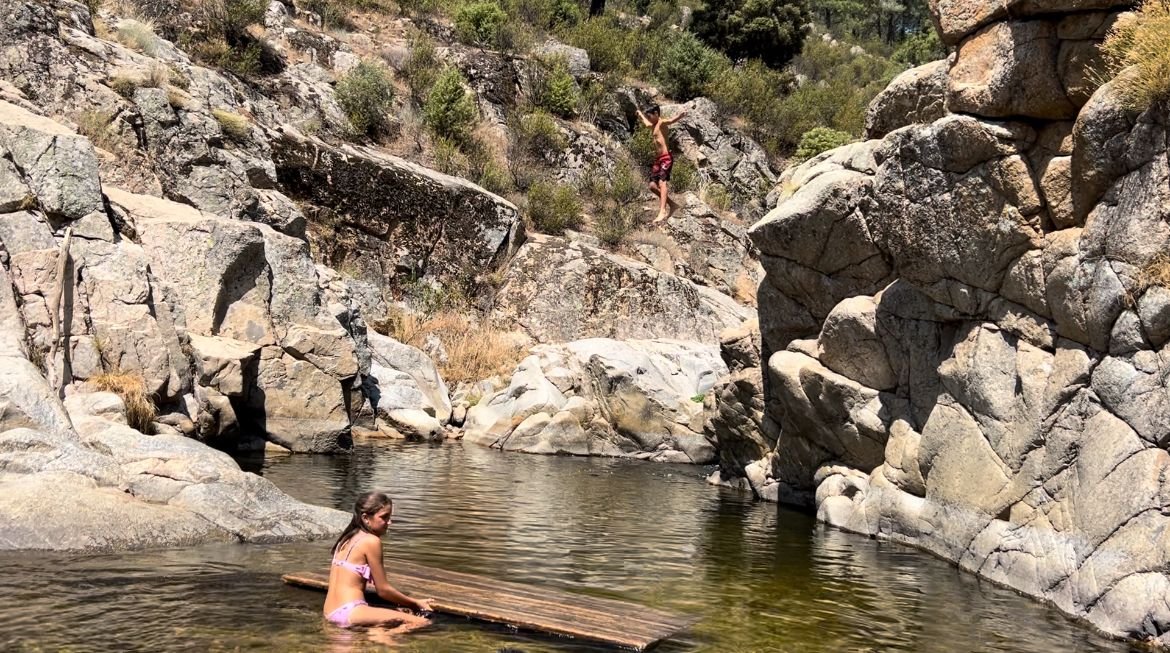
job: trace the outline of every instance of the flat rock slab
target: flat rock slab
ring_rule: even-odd
[[[389,559],[386,567],[394,569],[386,574],[391,584],[408,595],[431,597],[431,605],[438,612],[509,625],[528,630],[566,636],[643,651],[691,626],[698,618],[651,609],[634,603],[581,595],[555,589],[505,582],[482,576],[450,571]],[[290,585],[326,591],[328,584],[328,571],[290,573],[281,578]],[[366,591],[373,593],[372,583]]]

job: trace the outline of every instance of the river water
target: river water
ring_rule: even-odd
[[[302,501],[348,509],[359,492],[381,488],[396,497],[396,516],[386,540],[387,554],[447,568],[637,602],[700,616],[696,627],[659,647],[659,651],[748,651],[771,652],[886,651],[1123,652],[1129,646],[1102,638],[1052,609],[962,573],[943,561],[899,545],[883,543],[816,525],[809,516],[704,484],[704,468],[623,460],[533,456],[453,444],[364,443],[349,457],[299,455],[241,461]],[[0,554],[0,651],[385,651],[368,633],[344,631],[324,623],[319,614],[324,594],[283,586],[279,574],[327,565],[329,542],[278,545],[225,545],[113,555]],[[396,651],[476,651],[575,652],[613,650],[440,616],[435,626],[399,641]]]

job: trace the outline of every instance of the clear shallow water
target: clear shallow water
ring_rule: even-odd
[[[242,461],[303,501],[347,509],[358,492],[382,488],[397,498],[396,517],[385,544],[387,553],[438,566],[643,603],[700,616],[695,628],[657,649],[663,651],[773,651],[777,652],[884,651],[1124,652],[1129,646],[1102,638],[1044,606],[961,573],[947,563],[903,546],[878,542],[816,525],[808,516],[704,484],[702,468],[626,461],[507,454],[471,445],[359,444],[352,457],[292,456]],[[283,586],[280,573],[325,566],[330,542],[269,546],[227,545],[113,555],[0,554],[0,651],[350,651],[387,650],[367,633],[345,631],[325,624],[319,615],[324,594]],[[399,641],[395,650],[573,652],[613,650],[441,617],[434,627]]]

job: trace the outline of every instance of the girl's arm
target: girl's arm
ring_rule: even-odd
[[[366,559],[369,566],[376,593],[382,599],[400,605],[412,607],[421,611],[432,611],[428,600],[414,599],[404,594],[393,587],[386,578],[382,556],[383,552],[380,538],[368,538],[367,542],[362,543],[366,550]]]

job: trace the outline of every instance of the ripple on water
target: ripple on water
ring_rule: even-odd
[[[1127,646],[1098,637],[1049,608],[977,580],[924,553],[818,526],[808,516],[705,485],[701,468],[622,460],[529,456],[455,444],[441,445],[361,444],[349,458],[303,455],[241,461],[301,500],[348,510],[356,494],[371,489],[385,489],[396,498],[396,517],[386,545],[388,555],[519,582],[531,582],[687,612],[702,617],[693,630],[660,648],[665,651],[903,651],[1122,652]],[[222,545],[129,554],[73,556],[37,553],[0,554],[0,650],[151,651],[321,650],[334,651],[385,650],[369,633],[344,631],[325,624],[320,616],[322,595],[281,585],[279,574],[326,564],[329,542],[267,546]],[[441,617],[436,626],[396,645],[402,651],[492,651],[508,646],[528,653],[607,650]]]

